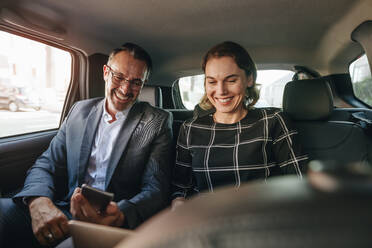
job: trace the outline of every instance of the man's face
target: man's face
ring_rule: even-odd
[[[144,61],[136,59],[127,51],[118,52],[109,63],[103,67],[104,73],[104,79],[106,83],[105,92],[107,100],[107,110],[111,115],[115,115],[119,111],[121,111],[127,108],[133,104],[139,95],[142,88],[141,82],[145,82],[147,67]]]

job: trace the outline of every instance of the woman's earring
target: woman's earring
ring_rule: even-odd
[[[249,104],[250,104],[254,101],[247,96],[245,96],[244,101],[245,102],[243,102],[245,107],[248,108]]]

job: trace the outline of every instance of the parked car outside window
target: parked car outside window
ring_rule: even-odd
[[[36,93],[30,89],[22,87],[14,87],[0,84],[0,107],[8,110],[12,112],[18,111],[22,108],[31,108],[37,111],[41,110],[42,104],[42,98],[38,97]]]

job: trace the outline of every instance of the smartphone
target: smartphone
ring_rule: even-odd
[[[83,183],[82,188],[82,194],[97,211],[104,212],[109,202],[113,200],[114,194],[97,189]]]

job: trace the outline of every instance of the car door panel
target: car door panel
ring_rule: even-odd
[[[0,192],[3,196],[7,196],[21,187],[22,187],[27,171],[33,164],[40,154],[45,151],[53,137],[57,134],[57,130],[48,131],[34,134],[23,135],[15,138],[14,137],[1,140],[0,145]]]

